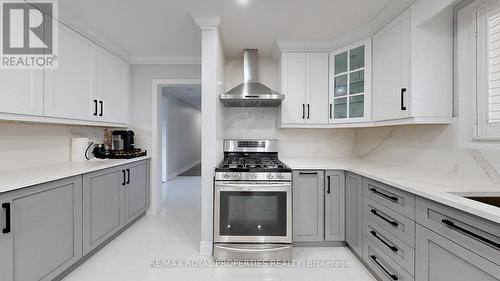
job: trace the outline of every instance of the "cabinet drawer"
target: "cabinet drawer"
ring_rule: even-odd
[[[414,247],[415,223],[414,221],[402,215],[379,203],[364,196],[363,201],[363,212],[365,216],[381,226],[386,230],[409,245],[409,246]]]
[[[363,236],[363,259],[373,271],[381,280],[386,281],[412,281],[415,279],[413,277],[381,250],[370,240]]]
[[[495,263],[500,265],[500,225],[495,223],[484,220],[458,210],[434,202],[423,198],[417,198],[416,205],[416,219],[418,223],[462,246],[486,258]]]
[[[390,208],[395,211],[408,217],[409,218],[414,219],[415,199],[415,195],[406,192],[401,190],[379,182],[367,178],[363,178],[363,189],[364,195]]]
[[[417,225],[416,234],[416,263],[415,274],[419,281],[439,281],[443,280],[462,281],[496,281],[500,280],[500,266],[455,243],[436,233],[422,226]]]
[[[374,244],[380,248],[384,253],[401,266],[411,275],[414,276],[414,249],[406,244],[395,236],[368,218],[364,217],[363,220],[363,234]]]

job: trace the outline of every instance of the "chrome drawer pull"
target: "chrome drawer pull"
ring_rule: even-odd
[[[400,225],[397,222],[393,221],[392,221],[381,215],[374,209],[372,209],[371,212],[372,213],[377,216],[379,217],[390,224],[395,227],[397,227]]]
[[[500,243],[497,243],[487,238],[481,236],[466,229],[459,226],[455,225],[455,223],[449,220],[445,219],[443,219],[442,222],[443,223],[449,227],[463,233],[468,235],[474,238],[492,246],[498,248],[500,248]]]
[[[393,274],[392,274],[380,264],[377,260],[376,256],[372,255],[370,257],[384,272],[394,280],[399,280],[397,276]]]
[[[398,250],[399,249],[395,246],[393,246],[388,243],[380,237],[379,237],[375,231],[370,231],[370,232],[373,236],[379,240],[385,245],[389,248],[394,252],[397,252]]]
[[[381,192],[374,188],[369,189],[374,193],[378,195],[388,199],[395,202],[398,202],[399,198],[395,196],[391,196]]]

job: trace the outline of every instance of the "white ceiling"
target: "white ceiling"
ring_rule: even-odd
[[[167,87],[162,88],[162,95],[167,98],[172,97],[176,98],[200,110],[201,110],[201,85],[187,85]]]
[[[247,0],[248,4],[240,5],[240,0],[86,0],[59,0],[61,19],[75,26],[101,43],[133,62],[141,62],[198,61],[201,54],[200,31],[191,18],[190,14],[219,15],[221,20],[220,30],[227,57],[239,57],[244,48],[258,48],[261,56],[270,56],[277,41],[288,42],[317,42],[328,41],[370,24],[383,11],[395,6],[405,6],[412,0]]]

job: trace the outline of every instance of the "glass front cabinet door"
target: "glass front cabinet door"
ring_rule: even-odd
[[[371,52],[371,39],[334,51],[330,55],[330,65],[329,110],[329,123],[339,123],[366,122],[371,120]]]

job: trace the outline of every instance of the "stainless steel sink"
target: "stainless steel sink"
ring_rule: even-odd
[[[471,200],[485,204],[500,208],[500,192],[494,192],[488,191],[490,192],[452,192],[450,193],[470,200]]]
[[[486,204],[494,206],[500,208],[500,196],[464,196],[465,198],[476,201]]]

